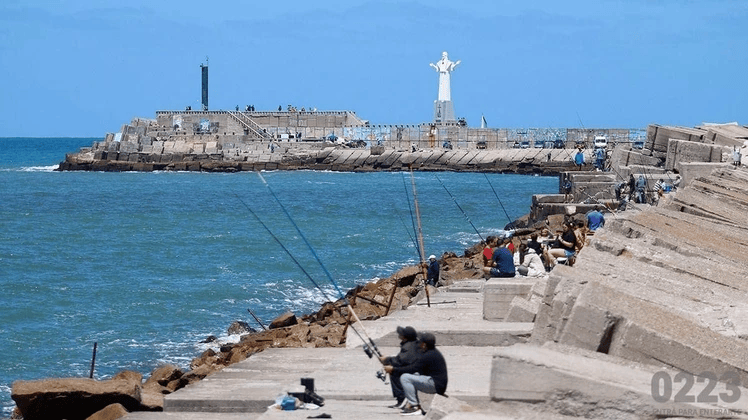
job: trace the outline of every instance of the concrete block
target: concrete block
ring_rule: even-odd
[[[604,310],[586,305],[577,301],[577,303],[572,310],[569,319],[560,335],[558,343],[574,346],[592,351],[604,351],[610,337],[614,328],[621,319]]]
[[[593,281],[586,285],[576,300],[574,308],[560,334],[560,341],[587,349],[607,350],[610,354],[645,363],[664,364],[694,374],[700,374],[706,371],[720,376],[727,372],[735,372],[740,375],[742,383],[748,383],[748,362],[740,355],[748,354],[748,343],[715,332],[665,307],[632,296],[619,289]]]
[[[678,372],[629,362],[602,354],[555,345],[539,347],[525,344],[518,344],[513,346],[498,349],[492,361],[491,384],[490,396],[493,401],[517,401],[543,403],[571,417],[588,418],[659,418],[658,413],[680,413],[686,417],[710,417],[707,410],[718,411],[735,410],[742,413],[748,404],[740,400],[731,404],[719,399],[713,403],[695,402],[691,403],[675,402],[672,396],[664,402],[655,402],[652,392],[654,374],[664,374],[673,379]],[[672,395],[676,395],[682,390],[694,397],[705,391],[716,397],[727,390],[723,383],[711,382],[716,387],[709,391],[707,381],[688,384],[684,381],[672,380]]]
[[[707,176],[717,169],[728,167],[729,163],[685,162],[679,162],[675,168],[678,171],[682,178],[681,184],[681,188],[686,186],[694,179]]]
[[[506,317],[505,322],[533,322],[538,310],[538,303],[518,297],[514,297],[510,304],[510,307]]]
[[[669,170],[673,170],[678,162],[721,162],[723,147],[701,143],[672,139],[668,143],[667,155],[665,167]]]
[[[528,299],[534,282],[534,279],[512,278],[488,280],[484,286],[483,318],[487,320],[496,321],[504,320],[509,310],[512,299],[516,296]]]

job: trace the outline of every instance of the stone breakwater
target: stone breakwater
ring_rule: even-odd
[[[411,168],[424,171],[470,171],[554,175],[573,168],[572,156],[574,152],[570,149],[528,149],[470,150],[423,149],[415,152],[380,148],[363,149],[281,142],[271,152],[267,144],[255,145],[259,150],[244,156],[228,156],[215,149],[215,144],[171,144],[165,142],[166,146],[158,145],[158,153],[138,151],[125,151],[133,148],[123,143],[97,145],[74,154],[69,154],[59,167],[60,171],[183,171],[230,172],[276,170],[320,170],[349,172],[400,171]],[[592,151],[587,151],[587,162],[592,162]],[[169,150],[186,150],[186,152],[173,152]],[[584,168],[592,168],[589,163]]]

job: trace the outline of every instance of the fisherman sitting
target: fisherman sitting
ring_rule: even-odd
[[[421,352],[416,360],[411,364],[397,367],[389,365],[384,366],[384,370],[391,375],[401,375],[400,380],[405,396],[406,403],[400,414],[405,415],[421,415],[422,411],[417,392],[445,395],[448,381],[447,365],[444,357],[435,347],[435,336],[430,333],[423,333],[419,336],[418,343]]]
[[[505,238],[502,240],[496,239],[493,244],[494,246],[491,260],[483,268],[484,274],[494,277],[503,277],[501,278],[515,277],[516,274],[513,255],[511,251],[507,247],[511,240],[510,238]]]
[[[415,362],[419,356],[420,352],[417,340],[417,334],[415,329],[410,326],[404,327],[400,326],[396,329],[400,342],[400,351],[396,356],[388,357],[381,356],[380,361],[386,366],[398,367],[410,365]],[[405,394],[402,387],[400,379],[400,374],[396,373],[390,373],[392,393],[396,400],[396,404],[390,406],[387,408],[402,408],[406,405]]]

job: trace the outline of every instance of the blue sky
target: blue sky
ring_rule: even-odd
[[[155,111],[200,108],[200,64],[210,57],[210,109],[229,109],[250,104],[262,111],[290,104],[324,110],[351,110],[375,124],[414,124],[431,121],[439,74],[428,64],[439,60],[442,50],[461,63],[452,74],[452,95],[456,115],[477,127],[483,114],[492,128],[573,127],[643,128],[650,124],[694,126],[706,122],[748,122],[748,53],[748,0],[513,1],[496,0],[330,1],[180,1],[2,0],[0,12],[0,136],[103,136],[135,117],[155,118]]]

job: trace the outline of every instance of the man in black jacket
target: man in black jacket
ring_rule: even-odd
[[[406,415],[422,414],[417,392],[444,394],[446,390],[448,379],[446,362],[443,356],[435,347],[435,336],[430,333],[422,333],[419,337],[418,342],[421,352],[416,360],[412,363],[404,366],[396,367],[389,365],[383,367],[387,373],[400,375],[400,381],[405,395],[406,403],[401,414]]]
[[[400,340],[400,351],[396,356],[388,357],[379,357],[384,365],[395,366],[405,366],[414,362],[418,357],[420,353],[417,340],[417,332],[413,327],[409,326],[404,327],[400,326],[396,330]],[[403,408],[405,404],[405,396],[400,379],[400,374],[390,373],[390,379],[393,395],[397,401],[396,403],[388,408]]]

